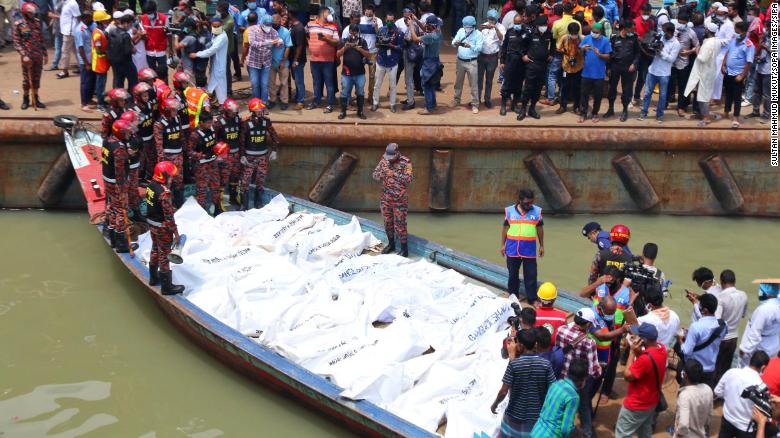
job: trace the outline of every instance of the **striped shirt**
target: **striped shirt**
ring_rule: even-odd
[[[549,361],[541,357],[530,355],[522,355],[517,358],[509,361],[503,379],[504,384],[510,385],[510,396],[508,405],[505,412],[512,420],[523,422],[532,422],[537,420],[542,407],[549,387],[556,380]]]
[[[310,61],[317,62],[335,62],[337,48],[323,40],[319,39],[319,35],[322,35],[338,42],[339,38],[338,31],[335,25],[331,23],[320,24],[317,20],[309,21],[306,25],[306,33],[308,36],[308,46],[310,54]]]
[[[560,378],[564,378],[568,375],[568,371],[571,363],[575,358],[585,359],[588,363],[588,373],[592,378],[596,379],[601,375],[602,371],[598,361],[596,345],[594,340],[585,335],[568,353],[564,354],[564,363]],[[568,345],[571,345],[586,332],[574,323],[559,327],[556,341],[556,345],[563,349]]]
[[[531,433],[531,438],[559,438],[568,437],[574,429],[574,420],[579,404],[579,396],[576,388],[572,381],[567,378],[555,382],[550,387],[547,393],[542,410],[536,423]]]

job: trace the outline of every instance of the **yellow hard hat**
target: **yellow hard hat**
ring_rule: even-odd
[[[111,16],[104,10],[97,10],[93,12],[93,20],[96,22],[106,21],[111,20]]]
[[[553,283],[549,282],[544,282],[539,288],[537,292],[538,298],[545,301],[551,301],[557,299],[557,288]]]

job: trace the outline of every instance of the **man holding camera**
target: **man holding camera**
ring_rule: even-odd
[[[644,120],[647,116],[651,99],[656,85],[659,87],[659,97],[658,104],[656,108],[656,119],[660,124],[663,120],[663,116],[666,104],[669,81],[671,76],[671,70],[672,66],[679,54],[681,46],[675,35],[675,27],[673,23],[668,22],[663,25],[663,36],[660,43],[656,39],[651,44],[650,48],[655,52],[655,56],[648,70],[646,81],[641,113],[638,120]]]
[[[380,92],[385,76],[388,77],[389,88],[390,110],[392,113],[396,113],[396,87],[397,83],[396,78],[398,66],[403,53],[403,33],[398,30],[395,25],[395,16],[393,12],[386,13],[386,20],[385,24],[379,31],[377,38],[377,45],[378,51],[376,60],[376,64],[375,82],[373,92],[373,99],[371,109],[372,112],[377,110],[379,105]]]
[[[756,429],[752,419],[752,411],[755,404],[753,400],[757,395],[758,387],[764,385],[761,376],[769,361],[769,357],[765,352],[758,350],[751,357],[748,367],[731,369],[725,373],[718,383],[714,390],[715,396],[723,398],[723,415],[718,438],[739,438],[755,436]]]
[[[352,23],[349,27],[349,36],[345,39],[341,40],[337,53],[337,57],[342,58],[342,78],[340,102],[340,113],[337,119],[342,119],[346,118],[347,102],[354,86],[356,92],[357,116],[361,119],[366,119],[364,112],[364,93],[366,80],[365,69],[365,61],[370,55],[366,41],[360,37],[359,25]]]
[[[452,46],[457,48],[456,78],[455,78],[453,107],[460,106],[460,102],[465,76],[468,75],[471,92],[471,107],[474,114],[478,114],[479,100],[478,76],[477,59],[482,50],[483,40],[482,33],[476,29],[476,19],[472,16],[468,16],[463,18],[462,22],[463,26],[458,31],[452,41]]]

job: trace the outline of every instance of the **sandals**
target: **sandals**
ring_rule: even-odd
[[[64,72],[61,72],[56,75],[57,80],[58,79],[62,79],[67,78],[70,76],[69,74]]]
[[[740,123],[737,121],[732,121],[731,127],[733,128],[731,129],[738,129],[740,127]]]

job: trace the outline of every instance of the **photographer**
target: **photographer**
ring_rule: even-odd
[[[656,119],[660,124],[663,120],[663,116],[666,104],[668,88],[672,65],[677,58],[680,51],[680,44],[675,35],[675,26],[671,23],[666,22],[663,26],[663,30],[662,45],[658,46],[657,39],[652,43],[651,47],[655,52],[655,56],[652,63],[648,69],[648,72],[642,106],[642,111],[638,120],[644,120],[647,116],[650,103],[655,86],[658,85],[659,89],[659,98],[656,110]]]
[[[456,76],[454,87],[454,96],[453,107],[459,107],[465,76],[468,75],[469,82],[471,93],[471,107],[474,114],[478,114],[479,101],[477,59],[482,50],[483,40],[483,36],[481,32],[476,29],[476,19],[472,16],[467,16],[462,19],[462,26],[458,31],[452,41],[452,46],[457,48]]]
[[[385,25],[380,29],[377,38],[377,44],[378,52],[376,61],[376,65],[375,83],[373,93],[373,100],[371,108],[372,112],[377,110],[379,105],[381,87],[385,77],[388,76],[390,107],[390,112],[396,113],[396,89],[397,83],[396,78],[398,66],[403,53],[403,33],[396,28],[395,23],[395,14],[389,11],[386,15]]]
[[[360,119],[366,119],[364,112],[364,92],[366,79],[365,70],[365,60],[370,54],[365,40],[359,36],[360,30],[358,24],[351,24],[349,27],[349,37],[341,40],[339,46],[337,53],[337,57],[342,59],[342,78],[340,102],[340,113],[337,119],[342,119],[346,118],[347,102],[354,86],[357,96],[357,114]]]
[[[640,106],[640,99],[645,82],[648,69],[653,59],[654,53],[648,50],[644,45],[640,45],[640,56],[637,71],[637,76],[633,93],[634,101],[634,107]],[[651,15],[652,11],[652,7],[649,2],[643,4],[641,11],[641,15],[635,16],[634,21],[636,33],[639,40],[643,41],[647,32],[650,31],[654,34],[656,27],[656,23],[655,18]]]
[[[762,386],[763,382],[760,375],[768,364],[769,358],[765,352],[758,350],[751,357],[749,366],[744,368],[733,368],[726,372],[720,380],[714,390],[714,394],[724,399],[723,414],[718,438],[734,438],[753,437],[756,433],[756,428],[752,421],[752,413],[754,402],[748,398],[745,390],[753,386]]]

